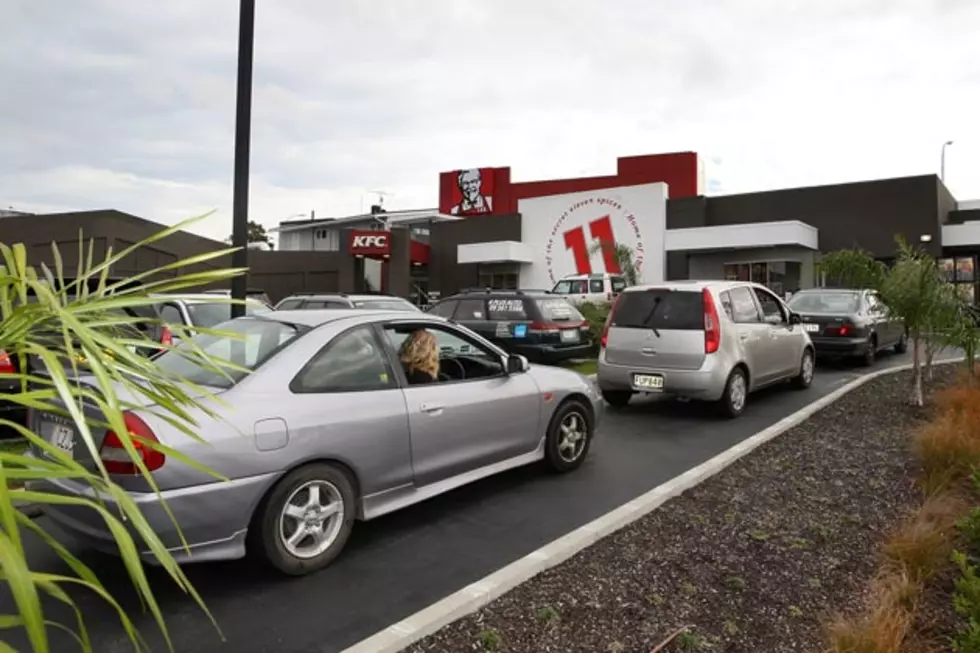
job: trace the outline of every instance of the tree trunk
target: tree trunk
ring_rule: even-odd
[[[920,354],[921,344],[919,334],[915,333],[913,336],[913,386],[912,390],[911,403],[916,406],[920,407],[924,406],[923,390],[922,385],[922,367],[920,359]]]

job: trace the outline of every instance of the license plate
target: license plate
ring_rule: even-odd
[[[660,375],[651,375],[635,374],[633,377],[633,383],[635,387],[650,390],[663,390],[664,378]]]
[[[59,448],[68,453],[72,453],[75,443],[75,434],[73,428],[64,424],[54,423],[50,425],[51,433],[50,439],[51,444]]]
[[[817,324],[807,323],[809,324],[804,324],[804,329],[808,332],[818,332],[820,329],[818,324]]]
[[[567,329],[569,330],[561,330],[561,342],[578,342],[580,337],[578,330]]]

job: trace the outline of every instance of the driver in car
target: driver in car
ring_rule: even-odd
[[[435,336],[422,328],[412,332],[403,342],[399,350],[399,359],[404,369],[410,385],[433,383],[437,381],[440,367],[439,353]]]

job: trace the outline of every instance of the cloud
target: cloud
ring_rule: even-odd
[[[980,197],[980,129],[972,114],[980,99],[980,43],[970,27],[980,22],[980,4],[961,0],[726,1],[721,0],[599,3],[586,0],[400,0],[257,2],[251,196],[251,216],[269,226],[300,211],[337,216],[357,212],[371,200],[368,190],[389,190],[388,205],[400,209],[435,205],[439,171],[477,165],[510,165],[516,180],[612,172],[620,155],[693,149],[725,164],[709,169],[716,189],[737,192],[938,171],[941,142],[956,140],[947,157],[948,184],[963,199]],[[92,0],[58,5],[2,0],[7,30],[0,46],[0,88],[13,90],[0,106],[0,204],[42,211],[113,207],[167,223],[212,208],[219,212],[198,230],[223,239],[230,225],[238,2]]]

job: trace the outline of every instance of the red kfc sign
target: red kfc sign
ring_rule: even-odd
[[[350,232],[349,253],[353,255],[372,257],[385,256],[390,255],[391,244],[390,246],[391,231],[361,230],[354,230]]]
[[[451,180],[448,197],[448,205],[439,207],[443,211],[452,215],[463,216],[490,214],[494,212],[494,205],[495,181],[493,168],[475,168],[456,171],[450,174]]]

